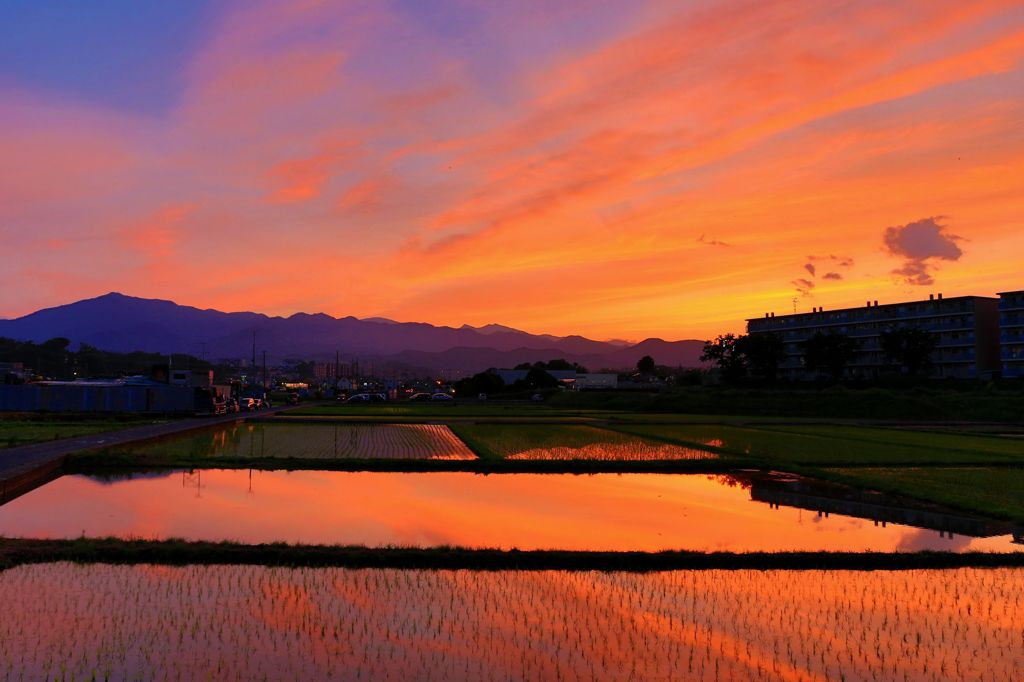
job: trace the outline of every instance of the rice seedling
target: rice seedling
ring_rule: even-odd
[[[716,454],[705,449],[674,444],[648,438],[585,425],[532,425],[460,424],[452,427],[456,434],[475,446],[482,455],[513,460],[589,460],[612,461],[703,460],[717,458]]]
[[[773,425],[741,426],[717,424],[637,425],[615,425],[617,431],[696,447],[711,446],[731,454],[755,457],[775,465],[798,464],[816,465],[873,464],[883,465],[954,463],[1024,463],[1024,443],[1014,439],[985,436],[971,436],[902,430],[830,425],[779,426]]]
[[[174,437],[109,449],[110,453],[116,455],[136,453],[151,459],[186,457],[198,460],[230,459],[234,460],[274,458],[312,460],[355,459],[426,459],[467,460],[476,458],[469,448],[444,425],[430,424],[284,424],[236,423],[229,425]]]
[[[384,569],[289,569],[248,566],[180,567],[57,564],[28,565],[0,573],[0,595],[6,614],[0,625],[0,659],[6,679],[89,679],[93,674],[121,680],[158,676],[165,679],[565,679],[820,680],[1015,680],[1024,661],[1024,572],[1020,569],[963,569],[944,571],[686,571],[655,573],[417,571]]]

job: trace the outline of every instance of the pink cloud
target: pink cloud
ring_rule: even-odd
[[[355,148],[342,145],[331,145],[328,149],[314,156],[283,161],[273,166],[268,174],[275,187],[268,199],[274,203],[291,203],[304,201],[319,197],[329,179],[343,167],[347,167],[359,156]]]
[[[359,182],[349,187],[342,195],[338,202],[338,206],[342,211],[350,213],[373,213],[380,209],[386,200],[388,194],[398,188],[394,178],[384,177],[373,177]]]
[[[474,6],[471,41],[452,23],[443,32],[396,4],[240,2],[218,22],[183,74],[184,92],[175,108],[159,116],[140,116],[0,92],[0,234],[35,273],[62,272],[61,292],[76,292],[65,280],[168,297],[205,305],[260,307],[283,313],[305,306],[340,314],[378,314],[398,309],[406,320],[482,315],[501,297],[510,324],[536,306],[551,317],[530,322],[548,329],[589,318],[676,337],[699,317],[710,331],[745,316],[731,301],[790,300],[795,285],[820,297],[859,286],[860,279],[829,288],[853,263],[887,271],[873,240],[894,215],[927,215],[940,206],[971,227],[971,262],[986,287],[1023,245],[1011,230],[1024,181],[1013,173],[1023,152],[1020,98],[1024,27],[1011,3],[912,2],[803,5],[748,0],[695,9],[677,4]],[[326,279],[301,290],[273,289],[237,273],[272,267],[283,258],[331,271],[338,252],[367,257],[391,274],[387,283]],[[921,279],[944,257],[900,255],[905,279]],[[17,280],[0,275],[0,311],[24,310]],[[665,315],[680,304],[679,291],[700,291],[682,314]],[[903,285],[885,279],[863,283],[873,291]],[[556,287],[565,304],[535,302]],[[837,254],[797,260],[807,253]]]
[[[195,206],[188,204],[171,204],[160,208],[145,218],[125,228],[119,235],[124,244],[144,255],[152,262],[165,261],[174,257],[185,228],[184,223],[195,210]]]

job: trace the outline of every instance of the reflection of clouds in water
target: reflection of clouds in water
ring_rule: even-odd
[[[897,544],[896,551],[901,552],[914,552],[926,550],[959,551],[965,550],[971,543],[973,538],[967,536],[957,535],[950,537],[946,535],[940,537],[939,531],[928,529],[908,529]]]

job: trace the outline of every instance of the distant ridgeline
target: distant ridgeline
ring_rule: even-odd
[[[449,373],[471,374],[492,367],[507,367],[562,358],[590,368],[632,369],[643,356],[651,356],[667,366],[701,367],[702,340],[667,341],[653,338],[636,343],[600,341],[576,335],[562,336],[535,334],[500,325],[450,327],[377,318],[334,317],[321,313],[298,313],[285,317],[249,312],[225,312],[179,305],[171,301],[141,298],[112,293],[34,312],[15,319],[0,320],[0,336],[43,344],[58,336],[69,340],[71,349],[81,345],[122,353],[145,351],[149,353],[187,352],[210,358],[230,359],[237,365],[249,365],[254,343],[261,360],[264,351],[271,366],[289,360],[357,362],[362,365],[419,375]],[[29,365],[35,358],[18,358]],[[47,366],[45,371],[57,371],[55,366]],[[55,361],[66,359],[57,352]]]

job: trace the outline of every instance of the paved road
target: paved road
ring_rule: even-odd
[[[107,447],[176,434],[220,424],[230,423],[247,419],[248,413],[189,418],[160,424],[153,424],[94,434],[89,436],[63,439],[4,449],[0,449],[0,491],[8,481],[24,476],[33,470],[49,468],[61,464],[68,455],[78,451]],[[256,414],[264,415],[276,413],[290,408],[286,406],[264,411]]]

